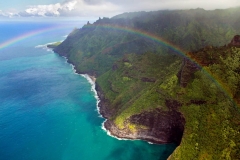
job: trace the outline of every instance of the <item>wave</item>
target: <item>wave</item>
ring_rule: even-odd
[[[95,82],[95,77],[92,77],[92,78],[87,74],[80,74],[81,76],[88,80],[88,81],[91,85],[91,91],[94,92],[94,96],[96,100],[96,103],[97,111],[100,117],[103,118],[101,114],[100,113],[100,109],[98,104],[100,103],[100,98],[98,96],[97,92],[95,88],[96,87]]]
[[[74,73],[83,77],[91,84],[91,91],[94,92],[94,96],[96,100],[96,107],[98,108],[96,108],[99,115],[99,117],[103,118],[101,114],[100,113],[100,109],[98,104],[100,103],[100,98],[98,96],[97,92],[95,88],[96,84],[95,86],[95,77],[92,77],[87,74],[81,74],[77,73],[75,66],[72,64],[69,65],[71,66]],[[67,57],[63,56],[62,56],[66,61],[66,63],[68,63],[67,60],[68,61]]]
[[[110,131],[105,128],[104,123],[108,120],[106,120],[102,123],[102,127],[101,125],[102,130],[106,132],[108,136],[112,137],[119,140],[123,140],[128,141],[126,140],[131,140],[131,139],[120,138],[113,135],[112,135]],[[133,141],[134,140],[132,140],[132,141]]]
[[[97,101],[96,103],[97,111],[99,115],[99,117],[103,118],[103,117],[100,113],[100,108],[98,104],[100,103],[100,99],[97,94],[97,92],[95,88],[95,81],[87,74],[79,74],[86,79],[87,79],[87,80],[91,85],[91,91],[93,91],[95,95],[96,96],[94,96]],[[111,134],[111,132],[105,128],[104,123],[108,120],[106,120],[102,123],[101,128],[102,130],[106,132],[108,136],[112,137],[119,140],[132,140],[130,139],[120,138]],[[74,71],[76,71],[75,69],[74,67]]]
[[[142,139],[134,139],[120,138],[111,134],[111,132],[105,128],[104,123],[108,120],[105,120],[102,124],[101,129],[102,127],[102,130],[106,132],[108,136],[112,137],[119,140],[129,141],[133,141],[140,140]],[[154,143],[146,141],[148,144],[153,144],[154,146]]]

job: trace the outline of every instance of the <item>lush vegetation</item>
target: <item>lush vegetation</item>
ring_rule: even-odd
[[[129,121],[130,117],[134,115],[157,110],[166,111],[170,110],[166,103],[166,100],[172,100],[178,103],[182,107],[174,109],[179,111],[184,115],[186,122],[183,138],[181,144],[175,151],[170,159],[240,159],[240,89],[240,49],[234,46],[227,45],[235,34],[240,34],[239,8],[224,10],[206,11],[201,9],[181,11],[169,11],[147,12],[127,13],[116,16],[110,19],[106,18],[100,19],[93,24],[88,24],[80,29],[74,29],[65,41],[55,48],[55,51],[62,55],[67,57],[71,63],[75,65],[78,72],[97,76],[97,83],[109,104],[106,108],[112,112],[110,119],[119,129],[128,128],[133,132],[141,128],[147,128],[148,126],[134,124]],[[125,30],[129,29],[136,30],[136,29],[150,33],[178,46],[184,50],[191,51],[186,55],[199,64],[198,66],[167,47],[140,35]]]
[[[182,101],[184,105],[180,108],[186,119],[186,123],[184,136],[181,145],[174,153],[171,158],[174,159],[240,159],[240,124],[239,126],[240,118],[240,98],[239,94],[240,82],[240,62],[239,60],[240,52],[239,48],[225,46],[220,48],[213,47],[196,52],[195,55],[200,61],[200,57],[209,54],[214,54],[215,60],[214,58],[215,63],[210,64],[194,74],[194,78],[191,83],[189,83],[187,87],[181,90],[181,96],[179,96],[179,101]]]
[[[131,54],[125,55],[124,58],[116,62],[115,65],[116,69],[110,70],[98,78],[97,82],[101,87],[104,93],[106,98],[110,101],[111,105],[108,109],[113,109],[115,114],[112,117],[120,129],[121,127],[122,129],[124,121],[132,115],[140,113],[144,111],[149,111],[155,108],[160,108],[167,111],[167,107],[165,105],[165,99],[172,95],[176,94],[171,90],[171,86],[177,85],[178,80],[176,75],[181,65],[181,58],[173,55],[159,55],[151,53],[146,53],[142,55]]]
[[[240,84],[240,49],[235,47],[207,47],[195,53],[191,56],[202,62],[206,55],[214,55],[214,62],[204,63],[206,65],[202,69],[192,74],[194,75],[185,88],[179,86],[179,81],[177,74],[181,67],[181,59],[176,56],[164,56],[148,53],[141,55],[131,54],[123,56],[124,58],[115,63],[115,67],[104,74],[97,79],[97,83],[101,86],[107,99],[110,100],[111,105],[109,109],[113,109],[115,114],[112,119],[119,128],[129,127],[133,132],[139,127],[128,122],[126,127],[126,121],[133,115],[158,108],[162,110],[168,110],[165,104],[166,99],[175,99],[183,105],[180,109],[186,119],[184,136],[181,144],[170,159],[239,159],[240,147],[240,128],[239,124],[240,120],[240,96],[239,92]],[[139,126],[143,128],[148,126]]]

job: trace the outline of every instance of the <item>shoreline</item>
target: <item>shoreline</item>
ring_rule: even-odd
[[[121,138],[113,135],[110,131],[105,128],[104,124],[107,120],[106,118],[105,121],[102,123],[101,128],[104,132],[106,132],[107,135],[114,138],[118,140],[125,140],[126,141],[128,140],[135,141],[132,139]],[[140,140],[138,139],[137,139],[135,140]]]
[[[79,75],[86,79],[91,85],[91,91],[94,92],[94,96],[96,100],[96,107],[99,117],[103,118],[105,119],[100,112],[100,109],[99,104],[101,100],[100,99],[97,93],[96,86],[96,77],[94,76],[92,76],[88,74],[84,74],[78,73],[74,65],[68,62],[68,61],[67,57],[63,56],[60,57],[62,57],[66,60],[66,64],[67,63],[71,66],[74,73],[75,74]]]
[[[106,132],[107,135],[118,140],[122,140],[126,141],[128,140],[133,141],[138,140],[142,140],[148,143],[149,144],[156,144],[143,139],[126,138],[123,138],[116,136],[118,135],[113,135],[111,131],[106,128],[104,124],[108,121],[108,119],[104,117],[105,116],[101,114],[101,109],[99,105],[99,104],[101,101],[100,97],[98,95],[98,91],[96,89],[96,77],[94,76],[92,76],[88,74],[82,74],[78,73],[73,64],[69,63],[71,66],[74,73],[75,74],[79,75],[86,79],[91,85],[91,91],[94,92],[94,96],[96,100],[96,107],[99,117],[104,119],[104,120],[101,125],[101,129],[105,132]],[[66,61],[68,64],[68,60],[67,58],[68,57],[62,56]]]
[[[75,73],[85,78],[91,85],[91,91],[94,92],[94,96],[96,100],[96,105],[97,111],[99,115],[99,117],[103,118],[103,117],[100,113],[100,109],[98,104],[99,104],[101,100],[100,99],[95,88],[96,84],[95,86],[96,78],[93,76],[91,76],[87,74],[78,74],[76,71]]]
[[[118,140],[131,141],[135,141],[139,140],[140,141],[144,141],[148,143],[148,144],[155,145],[162,145],[160,144],[159,144],[147,141],[148,140],[133,138],[121,138],[117,136],[112,134],[110,130],[106,129],[105,125],[104,127],[105,122],[107,122],[107,120],[106,118],[104,122],[103,122],[101,127],[104,132],[106,132],[107,135],[114,138]],[[161,143],[164,144],[166,143]]]
[[[109,136],[118,140],[122,140],[127,141],[127,140],[131,141],[140,140],[147,142],[148,144],[155,145],[168,144],[168,142],[161,141],[155,140],[149,137],[150,138],[144,137],[139,137],[139,138],[129,135],[122,137],[119,136],[113,133],[114,132],[110,130],[112,129],[107,129],[105,125],[109,120],[108,119],[106,115],[105,116],[106,112],[102,110],[104,109],[102,108],[101,110],[101,106],[100,104],[101,100],[99,94],[102,94],[101,91],[97,90],[96,83],[96,77],[85,73],[86,74],[78,73],[75,66],[68,61],[67,57],[63,56],[60,57],[62,57],[66,60],[66,64],[67,63],[71,66],[74,73],[75,74],[79,75],[86,79],[91,85],[91,91],[94,92],[94,96],[96,100],[96,107],[99,117],[104,119],[104,120],[101,125],[101,129]],[[128,138],[123,138],[126,137]]]
[[[97,78],[95,76],[87,74],[88,73],[82,74],[84,73],[78,73],[75,66],[71,63],[69,62],[67,57],[60,55],[57,52],[56,54],[62,57],[66,60],[65,63],[68,63],[72,68],[73,73],[81,76],[87,80],[90,84],[91,86],[91,90],[94,94],[94,96],[96,100],[96,110],[98,113],[99,117],[104,119],[104,120],[101,125],[101,129],[109,136],[118,140],[125,141],[132,141],[141,140],[147,142],[149,144],[153,144],[157,145],[159,144],[155,143],[149,141],[145,139],[137,138],[122,138],[118,136],[113,134],[109,128],[108,130],[105,126],[105,124],[108,120],[106,116],[103,115],[105,114],[101,114],[101,108],[99,104],[100,104],[101,100],[98,94],[99,92],[101,95],[100,91],[97,91],[96,86],[96,80]],[[53,48],[49,48],[47,45],[56,43],[57,42],[52,42],[50,43],[49,43],[42,45],[35,46],[35,48],[39,48],[46,49],[48,51],[52,51],[54,54]]]

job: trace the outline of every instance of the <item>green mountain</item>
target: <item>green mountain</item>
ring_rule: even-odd
[[[53,50],[59,54],[68,58],[69,63],[74,64],[78,73],[85,73],[97,77],[96,88],[101,101],[99,105],[101,114],[108,120],[103,124],[113,135],[123,138],[146,140],[155,143],[174,143],[179,146],[169,159],[240,159],[240,124],[240,90],[240,37],[235,35],[240,33],[240,7],[224,10],[206,11],[202,9],[188,10],[125,13],[111,18],[101,18],[92,24],[88,24],[79,29],[74,29],[64,41]]]

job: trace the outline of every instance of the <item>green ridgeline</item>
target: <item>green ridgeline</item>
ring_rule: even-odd
[[[124,54],[134,53],[139,54],[150,52],[160,54],[167,54],[173,52],[170,48],[165,46],[158,42],[149,39],[142,35],[127,31],[128,29],[135,30],[140,30],[151,34],[157,37],[160,37],[170,43],[175,45],[184,50],[189,51],[195,51],[207,45],[221,46],[229,42],[235,34],[239,34],[240,30],[240,24],[239,22],[240,8],[232,8],[232,9],[208,11],[202,9],[188,10],[165,11],[145,12],[127,13],[113,17],[114,18],[101,18],[92,24],[88,24],[79,29],[75,28],[65,41],[62,42],[58,47],[54,49],[59,54],[67,57],[69,61],[75,65],[79,73],[89,73],[98,76],[108,71],[112,66],[115,61],[121,59]]]

